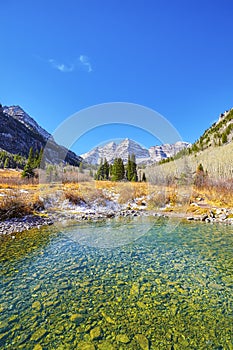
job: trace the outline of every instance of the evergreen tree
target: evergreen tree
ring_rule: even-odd
[[[109,178],[109,164],[106,159],[105,157],[104,161],[104,163],[102,158],[99,166],[97,170],[97,172],[95,178],[97,180],[108,180]]]
[[[131,181],[133,176],[132,171],[132,163],[130,157],[130,155],[128,155],[128,159],[126,169],[126,177],[128,181]]]
[[[132,154],[131,159],[131,165],[132,177],[131,181],[137,182],[138,180],[137,172],[137,168],[136,159],[134,154]]]
[[[109,174],[111,177],[112,173],[112,169],[113,165],[111,163],[109,166]]]
[[[106,159],[105,157],[104,161],[103,168],[104,179],[107,180],[109,179],[109,164]]]
[[[31,164],[27,163],[24,168],[22,173],[22,177],[27,177],[28,179],[33,177],[35,176],[34,169],[29,165]]]
[[[43,148],[41,148],[39,154],[37,164],[38,169],[39,167],[43,168],[44,166],[44,161],[42,161],[43,157]]]
[[[123,160],[121,158],[118,158],[114,159],[114,162],[112,166],[111,172],[112,178],[111,176],[112,181],[120,181],[124,179],[125,172],[124,167]]]
[[[9,166],[9,158],[7,157],[4,162],[4,169],[8,168]]]
[[[100,164],[97,170],[95,178],[97,180],[103,180],[104,178],[104,172],[103,159],[101,158]]]
[[[37,149],[35,153],[33,156],[33,168],[37,168],[38,163],[39,153]]]
[[[128,156],[128,160],[126,168],[126,176],[128,181],[134,181],[134,182],[138,181],[137,170],[136,159],[134,154]]]
[[[28,160],[24,168],[22,173],[22,177],[24,177],[31,178],[35,176],[34,170],[35,168],[35,164],[33,154],[33,149],[31,146],[29,153]]]

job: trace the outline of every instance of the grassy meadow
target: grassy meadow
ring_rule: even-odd
[[[76,205],[83,203],[90,206],[94,203],[105,206],[107,201],[112,200],[116,201],[121,204],[126,204],[134,201],[138,206],[146,204],[146,210],[161,210],[169,212],[190,213],[199,215],[207,212],[213,207],[233,208],[233,180],[220,180],[218,172],[220,168],[217,165],[219,160],[216,156],[211,158],[211,150],[207,150],[206,154],[202,153],[202,158],[189,160],[189,164],[183,160],[168,163],[155,167],[151,167],[148,171],[149,182],[124,182],[102,181],[95,181],[85,176],[79,178],[79,182],[70,180],[62,182],[39,183],[38,179],[30,180],[22,179],[20,171],[8,169],[0,169],[0,220],[37,213],[44,209],[44,199],[53,197],[54,201],[54,209],[58,208],[60,204],[65,200]],[[198,162],[202,161],[205,167],[215,180],[206,182],[203,186],[199,187],[192,184],[182,183],[182,181],[176,181],[169,183],[161,182],[157,181],[159,174],[164,179],[170,173],[176,174],[179,180],[182,178],[182,172],[188,167],[193,169],[185,172],[192,174]],[[225,155],[225,160],[229,161],[229,169],[225,171],[230,172],[230,160]],[[229,151],[225,148],[226,152],[229,156]]]

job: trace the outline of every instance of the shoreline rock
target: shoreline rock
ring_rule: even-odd
[[[38,215],[29,215],[19,218],[13,218],[3,221],[0,222],[0,235],[4,235],[13,233],[17,233],[34,228],[40,228],[43,226],[48,225],[52,225],[53,223],[54,222],[50,218],[46,217],[42,217]]]
[[[74,220],[78,222],[87,221],[95,222],[117,217],[126,217],[131,218],[141,216],[152,216],[156,217],[185,219],[189,221],[197,221],[205,223],[221,223],[229,225],[233,225],[233,211],[229,209],[221,208],[216,209],[216,208],[210,210],[208,214],[191,216],[187,213],[170,212],[156,211],[149,211],[145,209],[134,209],[123,206],[117,210],[106,208],[76,208],[76,210],[66,209],[57,210],[55,211],[51,210],[41,213],[47,216],[33,215],[29,215],[19,218],[13,218],[0,222],[0,235],[5,235],[17,233],[34,228],[40,229],[43,226],[53,225],[55,223],[62,223]]]

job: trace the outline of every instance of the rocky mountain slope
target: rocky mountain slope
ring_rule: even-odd
[[[137,164],[148,164],[153,163],[172,156],[181,150],[189,146],[190,144],[186,142],[178,142],[172,145],[167,144],[159,146],[153,146],[148,149],[144,148],[140,145],[134,141],[127,138],[122,141],[118,144],[114,142],[107,143],[103,146],[99,146],[86,153],[80,156],[89,164],[95,165],[100,163],[101,158],[106,158],[109,163],[113,163],[113,160],[118,157],[122,158],[125,164],[128,159],[128,155],[135,154]]]
[[[12,154],[18,154],[27,157],[29,153],[30,147],[38,151],[46,146],[46,160],[55,163],[60,163],[64,158],[66,162],[72,165],[78,165],[82,159],[73,152],[68,150],[64,147],[57,144],[49,133],[37,124],[35,120],[28,115],[21,107],[17,106],[3,107],[0,104],[0,149],[4,150]]]
[[[179,152],[172,158],[168,158],[157,164],[151,166],[147,174],[150,181],[155,182],[159,179],[160,183],[163,179],[175,177],[178,178],[189,176],[196,173],[197,168],[201,163],[205,171],[211,181],[221,181],[226,184],[228,180],[232,181],[233,177],[233,166],[232,168],[233,160],[233,108],[221,114],[216,122],[209,128],[202,135],[191,147],[184,149]],[[158,174],[162,174],[160,180]]]
[[[202,151],[207,148],[212,147],[220,146],[228,143],[232,141],[233,139],[233,108],[228,111],[226,111],[220,115],[217,121],[209,128],[208,128],[193,146],[192,148],[197,151]]]

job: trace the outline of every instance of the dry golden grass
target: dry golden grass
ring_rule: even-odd
[[[123,204],[136,198],[142,198],[149,197],[148,204],[148,209],[153,210],[167,206],[167,211],[184,212],[188,212],[199,215],[207,213],[210,207],[229,207],[233,208],[233,182],[217,182],[200,189],[189,186],[173,185],[174,186],[156,185],[148,183],[113,182],[109,181],[92,181],[60,183],[38,184],[29,182],[21,179],[21,173],[13,170],[0,170],[0,220],[8,217],[21,216],[30,213],[43,207],[40,197],[45,198],[51,196],[57,197],[57,205],[62,200],[67,199],[74,204],[85,202],[91,205],[94,201],[99,204],[105,205],[107,199],[111,199],[112,194],[117,194],[119,203]],[[205,207],[198,203],[198,196],[204,199]],[[198,206],[188,204],[196,202]],[[140,199],[138,203],[140,206]]]
[[[199,190],[199,195],[205,199],[206,203],[208,203],[210,207],[211,206],[220,207],[224,207],[233,208],[233,190],[223,186],[209,186],[209,187]]]
[[[21,190],[11,189],[5,193],[1,193],[2,195],[0,198],[0,220],[8,219],[14,217],[21,217],[30,214],[34,213],[35,210],[43,209],[43,204],[38,195],[32,192],[19,192]]]

